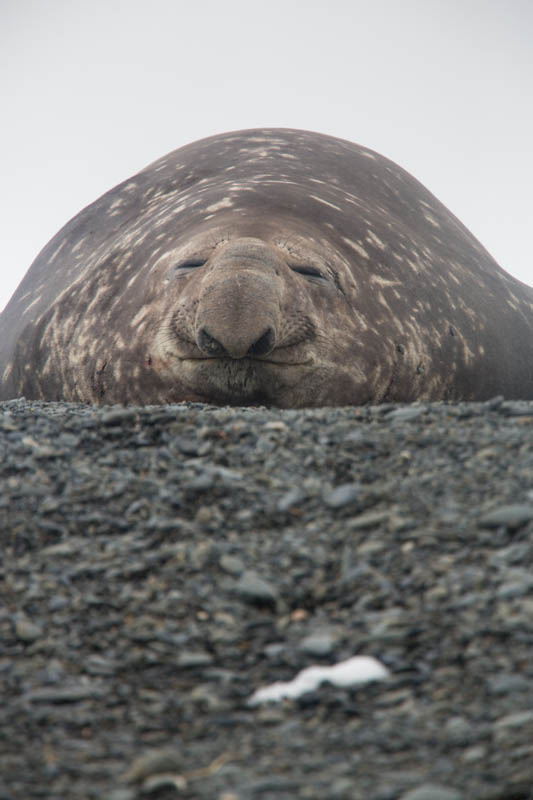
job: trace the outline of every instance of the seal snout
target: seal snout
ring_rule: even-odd
[[[199,331],[197,335],[197,343],[202,352],[213,357],[228,357],[236,359],[240,358],[265,356],[274,349],[276,337],[273,327],[268,327],[257,339],[249,344],[249,339],[255,337],[256,331],[252,330],[248,335],[224,335],[222,341],[216,338],[209,332],[208,328],[204,326]]]
[[[195,340],[200,351],[207,357],[236,359],[265,357],[276,348],[280,323],[280,287],[277,275],[275,258],[268,246],[258,240],[242,238],[229,244],[216,255],[206,276],[199,297],[195,320]]]

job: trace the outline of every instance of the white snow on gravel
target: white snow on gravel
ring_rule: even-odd
[[[294,699],[306,693],[313,691],[323,683],[327,682],[340,687],[346,687],[384,679],[388,676],[389,672],[387,668],[372,656],[355,656],[331,666],[320,666],[314,665],[301,670],[292,681],[274,683],[256,690],[248,701],[249,706],[269,702],[277,702],[286,698]]]

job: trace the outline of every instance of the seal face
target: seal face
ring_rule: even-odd
[[[533,398],[533,290],[506,274],[458,220],[413,177],[389,160],[365,148],[330,136],[296,130],[260,129],[217,135],[178,149],[115,188],[74,217],[40,253],[0,318],[0,400],[23,395],[30,399],[146,404],[192,400],[226,404],[262,404],[292,407],[447,399],[487,399],[499,393],[511,398]]]

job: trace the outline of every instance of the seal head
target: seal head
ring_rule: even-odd
[[[163,403],[192,400],[222,404],[262,404],[292,407],[447,399],[486,399],[498,394],[516,398],[533,398],[533,290],[506,274],[458,220],[416,180],[391,161],[361,146],[320,134],[284,129],[261,129],[220,135],[180,148],[108,192],[68,223],[40,253],[0,318],[0,397],[115,403]]]

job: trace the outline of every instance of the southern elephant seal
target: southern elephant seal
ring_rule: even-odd
[[[510,398],[533,398],[533,290],[505,273],[461,223],[415,179],[391,161],[363,147],[330,136],[290,129],[260,129],[216,135],[176,150],[108,192],[73,218],[40,253],[0,318],[0,397],[114,403],[165,403],[190,400],[227,404],[261,404],[292,407],[428,400],[481,400],[500,394]]]

